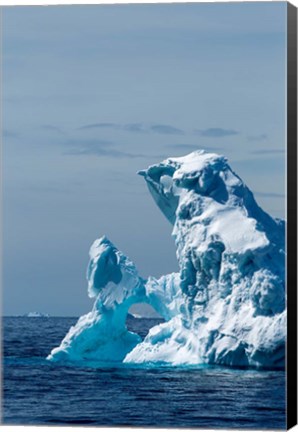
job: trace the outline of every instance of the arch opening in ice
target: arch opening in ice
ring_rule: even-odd
[[[151,328],[165,321],[164,320],[149,303],[136,303],[129,308],[128,313],[126,319],[126,326],[128,330],[138,334],[143,340],[148,334]]]

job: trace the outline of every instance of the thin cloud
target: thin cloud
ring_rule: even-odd
[[[268,137],[268,135],[266,134],[259,134],[261,135],[257,135],[247,136],[247,140],[250,141],[263,141],[267,139]]]
[[[107,149],[93,146],[91,147],[87,147],[79,149],[74,149],[67,152],[66,153],[66,154],[73,155],[92,155],[100,157],[110,157],[119,159],[126,158],[144,158],[145,156],[140,154],[136,154],[125,152],[120,151],[113,149]]]
[[[133,123],[121,124],[110,122],[100,123],[87,124],[82,126],[77,129],[79,130],[100,129],[104,129],[120,130],[133,133],[148,133],[152,132],[167,135],[184,135],[184,131],[180,129],[170,125],[161,124],[157,124],[147,125],[143,123]]]
[[[229,136],[237,135],[240,133],[237,131],[232,129],[214,128],[210,128],[206,129],[195,129],[194,132],[197,135],[199,135],[203,137],[220,138],[226,137]]]
[[[180,129],[169,125],[161,124],[155,124],[150,127],[150,130],[156,133],[168,135],[184,135],[184,131]]]
[[[177,150],[190,150],[194,151],[196,150],[215,151],[221,150],[224,148],[220,147],[201,146],[193,144],[170,144],[166,146],[166,147]]]
[[[120,127],[121,126],[115,123],[110,122],[106,122],[104,123],[96,123],[84,125],[78,128],[80,130],[97,129],[107,128],[114,129],[119,129]]]
[[[19,136],[20,135],[16,132],[10,130],[4,129],[3,128],[2,134],[4,138],[18,138]]]
[[[70,188],[68,188],[61,186],[49,185],[45,184],[45,185],[40,184],[38,185],[22,186],[22,190],[29,191],[39,193],[47,193],[62,194],[66,194],[68,195],[73,192]]]
[[[45,124],[47,125],[42,125],[41,127],[42,129],[51,131],[56,132],[60,134],[65,134],[65,133],[61,128],[54,125],[53,125]]]
[[[127,124],[123,126],[123,129],[126,131],[136,133],[146,133],[149,131],[145,129],[143,124],[141,123],[133,123],[131,124]]]
[[[283,198],[286,196],[283,194],[277,193],[257,192],[259,191],[255,192],[254,191],[254,195],[262,197],[275,198]]]
[[[285,149],[262,149],[253,151],[249,152],[252,154],[265,155],[270,155],[270,154],[274,155],[279,154],[283,154],[285,153]]]
[[[151,158],[152,156],[137,153],[127,152],[121,151],[114,148],[114,144],[110,141],[100,140],[95,140],[85,140],[84,141],[78,140],[70,140],[65,143],[66,146],[69,147],[64,153],[66,155],[80,156],[85,155],[93,155],[99,157],[108,157],[120,159],[127,158],[131,159],[138,158]]]

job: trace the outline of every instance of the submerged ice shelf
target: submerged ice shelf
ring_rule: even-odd
[[[93,243],[90,250],[90,259],[87,274],[89,296],[95,298],[93,310],[79,319],[75,326],[71,328],[59,347],[53,349],[47,359],[54,361],[100,361],[145,364],[152,363],[170,365],[216,364],[230,366],[280,368],[284,367],[286,327],[285,286],[285,221],[272,218],[258,206],[251,191],[231,169],[225,157],[198,150],[184,157],[171,158],[138,173],[143,176],[157,205],[172,225],[180,271],[158,278],[150,277],[146,280],[139,275],[135,265],[104,236]],[[128,331],[125,323],[129,307],[136,303],[148,303],[164,318],[165,322],[151,328],[143,342],[138,335]]]

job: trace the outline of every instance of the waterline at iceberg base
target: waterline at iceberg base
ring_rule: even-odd
[[[286,320],[285,297],[285,222],[271,217],[258,206],[251,191],[231,169],[225,157],[198,150],[184,157],[170,158],[139,172],[145,179],[155,202],[172,225],[180,271],[158,278],[150,277],[146,280],[139,275],[135,265],[104,236],[94,242],[90,250],[90,260],[87,273],[89,296],[95,298],[93,310],[79,319],[75,326],[71,327],[59,347],[53,349],[48,357],[50,361],[84,362],[93,361],[145,365],[185,366],[202,364],[275,369],[284,369],[285,356]],[[126,319],[129,308],[136,303],[149,303],[166,321],[151,328],[145,339],[127,329]]]

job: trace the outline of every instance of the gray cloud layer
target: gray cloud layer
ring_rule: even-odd
[[[119,129],[120,126],[115,123],[109,122],[105,122],[107,123],[96,123],[84,125],[78,128],[79,130],[98,129],[104,128]]]
[[[151,132],[163,135],[184,135],[187,133],[185,130],[166,124],[151,124],[147,125],[143,123],[136,123],[120,124],[112,122],[100,122],[98,123],[87,124],[78,128],[79,130],[98,129],[105,129],[122,130],[134,133],[149,133]],[[193,133],[202,137],[219,138],[236,135],[238,135],[240,132],[233,129],[226,129],[218,127],[213,128],[201,129],[194,129]],[[251,140],[263,139],[263,134],[262,136],[250,137]]]
[[[154,124],[156,125],[152,125],[150,129],[154,132],[161,134],[172,135],[184,135],[185,132],[182,130],[178,128],[168,125],[158,124]]]
[[[99,123],[87,124],[80,127],[79,130],[98,129],[105,129],[122,130],[134,133],[148,133],[152,132],[165,135],[182,135],[185,133],[183,130],[170,125],[160,124],[156,124],[146,125],[142,123],[136,123],[120,124],[111,122]]]
[[[49,124],[46,124],[41,126],[41,128],[44,130],[56,132],[60,134],[65,134],[65,133],[60,127],[53,125]]]
[[[263,141],[267,139],[268,137],[268,135],[266,134],[261,134],[259,135],[255,135],[247,136],[247,140],[250,141],[255,141],[255,142],[259,141]]]
[[[18,133],[11,130],[4,129],[2,132],[3,137],[6,138],[18,138],[19,136],[19,134]]]
[[[99,157],[108,157],[121,159],[126,158],[130,159],[141,158],[147,159],[148,158],[152,158],[152,155],[148,155],[137,153],[123,151],[116,149],[114,143],[110,141],[93,139],[77,140],[67,140],[67,141],[63,143],[67,148],[64,152],[65,155],[72,155],[76,156],[85,155],[93,155]],[[164,155],[155,155],[155,157],[164,158]]]
[[[196,134],[204,137],[219,138],[225,137],[228,136],[238,135],[240,133],[237,131],[232,129],[214,128],[209,128],[207,129],[195,129],[194,132]]]
[[[165,147],[175,150],[188,150],[193,151],[197,150],[214,151],[222,150],[222,147],[203,146],[199,145],[191,144],[170,144]]]
[[[262,197],[275,198],[283,198],[286,196],[283,194],[277,193],[261,192],[254,192],[254,195]]]
[[[251,154],[264,155],[270,155],[270,154],[274,155],[279,154],[283,154],[285,153],[285,149],[259,149],[261,150],[257,150],[251,151]]]

